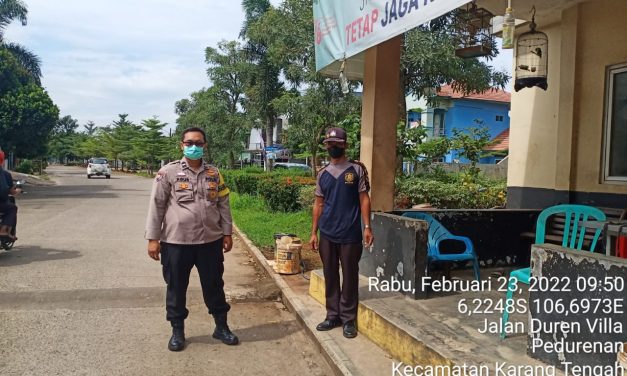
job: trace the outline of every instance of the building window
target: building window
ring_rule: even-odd
[[[433,136],[436,137],[441,137],[446,136],[445,125],[445,111],[442,109],[436,109],[434,110],[433,125],[434,132]]]
[[[606,77],[606,99],[604,123],[605,136],[604,145],[604,181],[611,182],[627,182],[627,63],[608,67]]]
[[[497,115],[496,117],[496,121],[499,122],[503,122],[504,120],[504,116],[500,115]]]

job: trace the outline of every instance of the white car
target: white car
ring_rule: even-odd
[[[109,166],[108,167],[108,162],[106,158],[90,158],[87,168],[87,178],[91,178],[93,176],[105,176],[108,180],[111,176],[111,170]]]

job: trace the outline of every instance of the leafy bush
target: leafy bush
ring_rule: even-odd
[[[315,198],[314,195],[315,185],[304,185],[300,187],[299,199],[299,203],[302,209],[310,211],[312,209]]]
[[[426,174],[397,180],[396,206],[400,208],[408,208],[416,204],[427,203],[438,208],[455,209],[459,208],[476,209],[483,209],[504,206],[506,201],[506,182],[502,180],[492,180],[480,175],[471,179],[463,173],[443,175],[439,174]]]
[[[259,182],[258,189],[259,195],[264,198],[265,201],[271,211],[294,212],[301,209],[301,205],[299,201],[300,189],[301,185],[293,181],[292,178],[281,178],[276,177],[263,179]]]
[[[33,162],[27,159],[23,159],[15,168],[15,171],[21,173],[27,174],[31,174],[31,176],[34,172],[34,167]]]
[[[253,195],[257,194],[259,177],[254,174],[240,174],[233,177],[233,187],[238,193],[243,194],[248,194]]]
[[[257,194],[257,181],[264,172],[261,168],[249,168],[251,167],[240,170],[221,170],[221,173],[225,180],[226,185],[232,191],[244,194]]]
[[[271,211],[293,212],[301,209],[305,201],[301,201],[301,187],[315,185],[315,178],[311,177],[308,172],[296,170],[278,170],[267,173],[258,168],[248,168],[241,170],[225,170],[221,171],[227,185],[232,191],[242,195],[259,195],[265,200],[266,204]],[[313,190],[311,190],[312,201],[313,199]],[[311,206],[308,202],[306,206]]]

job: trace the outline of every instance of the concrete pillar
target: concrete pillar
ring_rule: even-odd
[[[365,57],[363,87],[361,138],[360,160],[366,165],[370,176],[372,208],[375,211],[391,211],[394,207],[394,184],[396,165],[396,128],[399,118],[398,111],[401,41],[400,36],[366,50]]]
[[[555,176],[555,190],[568,192],[574,189],[574,181],[576,166],[574,135],[578,133],[575,127],[575,117],[579,115],[579,108],[575,105],[578,101],[576,89],[577,81],[576,77],[577,71],[577,35],[579,12],[579,6],[577,5],[562,12],[561,31],[561,52],[559,57],[562,61],[571,63],[560,65],[559,78],[559,109],[557,123],[556,165]]]

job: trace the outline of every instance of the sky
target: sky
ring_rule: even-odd
[[[60,109],[61,116],[70,115],[82,125],[91,120],[98,126],[106,126],[118,118],[118,114],[127,113],[129,120],[136,122],[156,116],[171,127],[176,127],[175,102],[188,96],[193,92],[209,86],[204,59],[204,49],[209,46],[216,47],[219,41],[237,39],[244,17],[240,0],[57,0],[24,0],[28,7],[28,25],[24,27],[17,22],[11,23],[5,33],[5,39],[24,45],[42,59],[43,86]],[[496,67],[508,67],[512,52],[504,54],[491,63]],[[270,0],[277,6],[281,0]]]

